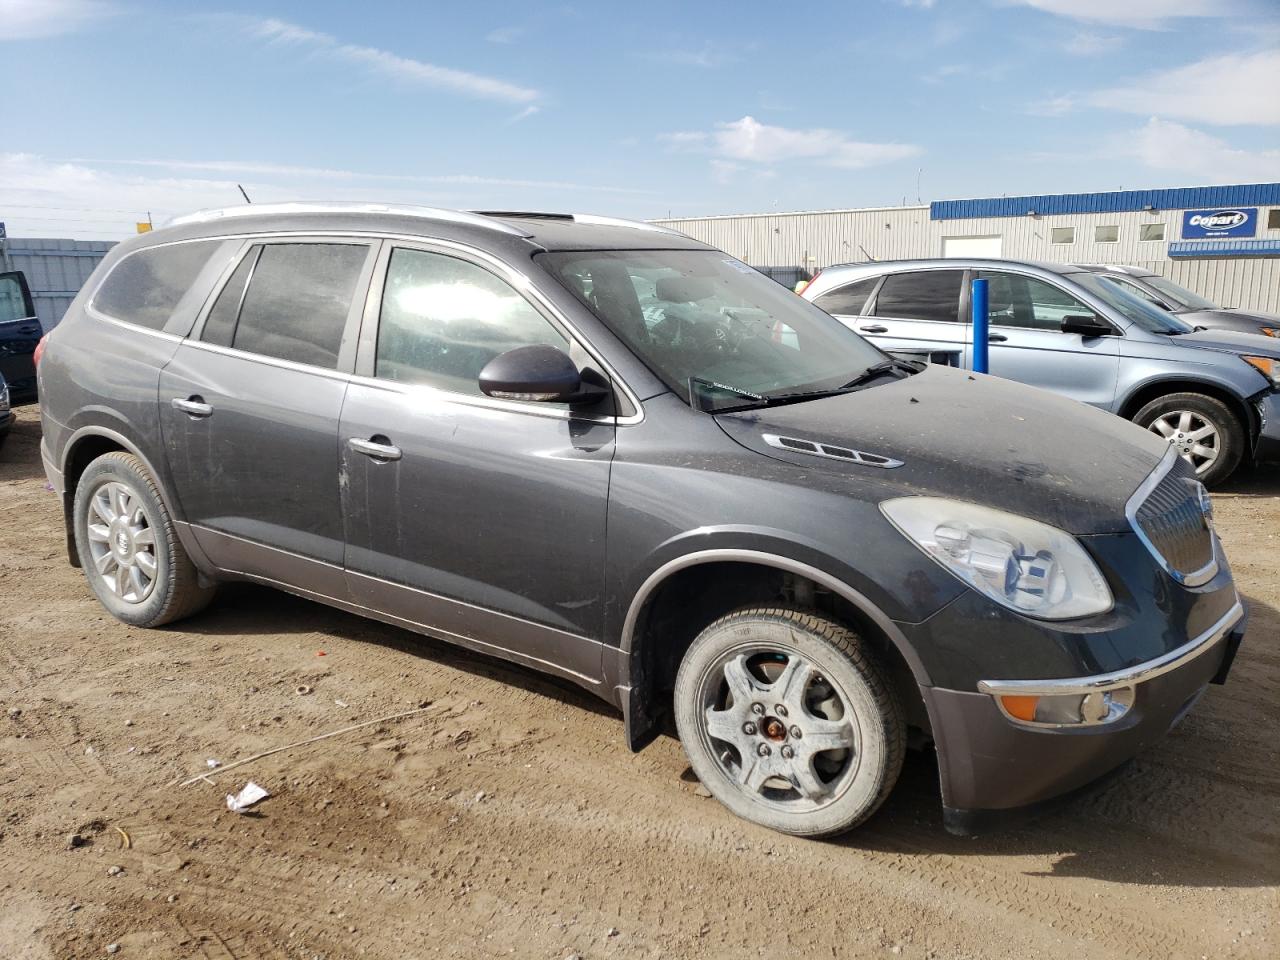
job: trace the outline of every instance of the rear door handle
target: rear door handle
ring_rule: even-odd
[[[858,327],[862,332],[873,333],[888,333],[888,328],[881,325],[869,325]]]
[[[1008,340],[1007,336],[1000,334],[988,334],[988,342],[1004,342]]]
[[[402,451],[396,446],[388,442],[386,438],[379,435],[367,440],[356,438],[348,439],[348,446],[353,450],[378,461],[395,461],[401,459]]]
[[[189,399],[173,398],[171,404],[173,408],[187,414],[193,418],[208,418],[213,412],[213,407],[205,402],[198,396],[193,396]]]

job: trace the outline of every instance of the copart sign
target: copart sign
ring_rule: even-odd
[[[1209,210],[1193,210],[1184,212],[1182,231],[1182,239],[1198,239],[1240,237],[1252,237],[1256,235],[1258,207]]]

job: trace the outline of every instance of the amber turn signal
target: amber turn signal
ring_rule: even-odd
[[[1014,718],[1026,721],[1034,721],[1037,706],[1040,698],[1035,696],[1025,696],[1007,695],[999,698],[1002,705],[1006,712]]]

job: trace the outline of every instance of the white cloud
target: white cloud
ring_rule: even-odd
[[[158,225],[175,215],[198,209],[240,204],[237,183],[243,183],[254,202],[308,199],[333,199],[418,203],[456,208],[554,209],[581,203],[583,195],[607,198],[610,208],[625,200],[656,196],[656,191],[608,185],[456,174],[426,175],[365,173],[332,168],[254,161],[137,159],[120,161],[83,159],[59,160],[28,154],[0,153],[0,202],[10,236],[52,236],[82,238],[119,238],[134,233],[133,224],[151,215]]]
[[[935,0],[899,0],[900,5],[904,7],[911,8],[929,9],[933,8],[935,4]]]
[[[90,22],[119,12],[114,4],[100,0],[0,0],[0,41],[42,38],[71,32]]]
[[[1029,6],[1056,15],[1087,22],[1110,24],[1145,29],[1159,29],[1167,20],[1191,17],[1229,17],[1242,12],[1240,4],[1235,0],[1005,0],[1010,3]]]
[[[1165,171],[1211,183],[1251,182],[1273,180],[1280,167],[1280,149],[1252,151],[1236,149],[1221,139],[1178,123],[1152,117],[1143,127],[1112,139],[1109,146],[1112,153],[1133,157],[1152,169]]]
[[[1114,52],[1123,45],[1123,39],[1117,36],[1109,36],[1087,31],[1078,31],[1065,41],[1062,46],[1065,51],[1071,54],[1079,56],[1096,56],[1106,53]]]
[[[1077,105],[1076,101],[1073,97],[1064,95],[1050,98],[1033,104],[1026,109],[1029,114],[1037,116],[1056,117],[1065,115],[1073,111]]]
[[[1119,86],[1095,92],[1087,98],[1093,106],[1145,115],[1160,115],[1218,125],[1272,125],[1280,123],[1280,49],[1249,54],[1217,56],[1170,70],[1158,72]]]
[[[806,160],[830,166],[854,169],[903,159],[920,154],[920,147],[911,144],[862,142],[853,140],[840,132],[824,128],[794,129],[763,124],[748,115],[738,121],[717,124],[712,132],[680,132],[662,135],[661,139],[675,147],[708,151],[723,160],[768,164],[792,160]]]
[[[343,43],[330,35],[318,32],[281,20],[271,18],[246,21],[246,29],[250,36],[274,44],[307,47],[341,61],[364,67],[374,72],[393,79],[444,89],[478,98],[528,104],[540,99],[539,91],[487,76],[437,65],[401,56],[379,48]]]
[[[505,26],[494,29],[486,35],[485,39],[489,42],[500,44],[513,44],[524,34],[525,28],[521,26]]]

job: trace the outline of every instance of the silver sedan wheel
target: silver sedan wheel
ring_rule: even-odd
[[[143,603],[151,593],[155,583],[158,569],[154,530],[142,500],[127,485],[111,480],[95,490],[88,503],[87,534],[90,555],[97,574],[110,592],[127,603],[136,604]]]
[[[1202,474],[1209,470],[1218,459],[1222,443],[1217,426],[1199,414],[1189,410],[1179,410],[1170,412],[1155,419],[1147,429],[1166,439],[1195,470],[1196,474]]]
[[[858,770],[860,731],[846,696],[809,661],[795,652],[738,648],[702,680],[700,701],[700,736],[721,765],[722,772],[754,801],[784,812],[806,812],[823,808],[838,799],[854,779]]]

